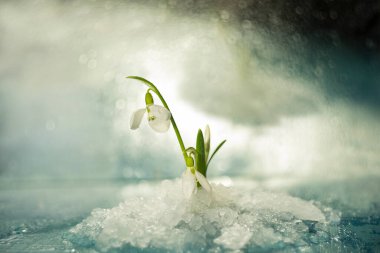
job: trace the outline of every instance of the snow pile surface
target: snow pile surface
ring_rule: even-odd
[[[229,188],[222,185],[213,185],[213,191],[211,195],[204,191],[200,191],[189,200],[184,198],[181,188],[181,180],[170,181],[166,180],[159,184],[150,184],[146,183],[133,186],[129,186],[124,189],[125,201],[111,209],[94,209],[90,216],[70,230],[70,240],[76,245],[85,247],[92,246],[101,252],[138,249],[139,252],[156,252],[161,250],[167,252],[183,252],[194,250],[198,252],[210,252],[235,251],[250,249],[289,247],[306,248],[312,243],[321,243],[331,240],[328,223],[339,222],[339,216],[329,208],[320,209],[313,203],[281,193],[272,193],[261,190],[235,187]]]

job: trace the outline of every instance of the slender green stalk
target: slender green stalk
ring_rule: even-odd
[[[171,112],[165,100],[159,91],[155,86],[154,84],[143,78],[138,76],[128,76],[127,78],[138,80],[142,82],[147,85],[150,89],[152,91],[158,96],[162,103],[164,107],[170,111]],[[187,154],[183,141],[175,121],[173,116],[172,114],[170,119],[174,130],[178,141],[180,145],[185,162],[186,164]]]

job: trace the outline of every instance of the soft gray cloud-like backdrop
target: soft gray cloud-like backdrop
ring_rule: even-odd
[[[360,82],[373,89],[377,74],[371,69],[379,63],[375,57],[371,63],[354,59],[363,59],[354,52],[338,46],[335,51],[306,43],[301,35],[295,38],[289,51],[283,41],[252,20],[239,20],[231,6],[211,11],[213,4],[206,5],[204,9],[190,8],[188,12],[181,11],[175,1],[146,3],[109,1],[90,2],[68,1],[6,1],[0,3],[0,118],[0,176],[4,179],[148,178],[155,179],[179,176],[183,168],[180,152],[173,132],[161,135],[151,131],[146,123],[136,132],[129,131],[129,116],[134,110],[144,106],[144,87],[134,81],[125,79],[125,75],[141,75],[156,83],[166,98],[181,130],[186,144],[193,145],[197,129],[209,123],[212,131],[213,144],[225,138],[229,140],[215,160],[210,172],[211,176],[227,175],[257,178],[277,176],[335,178],[378,175],[380,171],[379,146],[378,137],[380,133],[377,103],[361,103],[353,97],[350,87],[360,88]],[[344,93],[344,79],[353,82]],[[367,100],[374,102],[377,94],[372,92]],[[345,63],[353,59],[355,63],[350,67]],[[366,101],[365,89],[360,100]],[[309,55],[322,60],[311,61]]]

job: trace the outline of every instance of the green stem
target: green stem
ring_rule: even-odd
[[[187,154],[185,149],[185,145],[184,144],[180,133],[176,123],[172,114],[170,119],[174,130],[181,149],[186,163]],[[157,88],[156,90],[153,90],[157,95],[160,99],[165,108],[169,110],[171,113],[171,111],[168,106],[166,102]]]
[[[158,96],[165,108],[169,110],[171,112],[165,100],[159,91],[155,86],[154,84],[143,78],[138,76],[130,76],[126,77],[129,78],[141,81],[145,84]],[[170,119],[178,141],[180,145],[180,146],[186,164],[187,154],[183,141],[175,121],[173,116],[172,114]]]

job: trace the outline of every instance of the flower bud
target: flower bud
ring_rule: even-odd
[[[145,96],[145,101],[147,106],[150,105],[152,105],[154,103],[153,98],[151,94],[151,92],[150,94],[148,90]]]
[[[186,166],[189,167],[194,167],[194,162],[193,158],[188,156],[187,158],[186,156]]]

